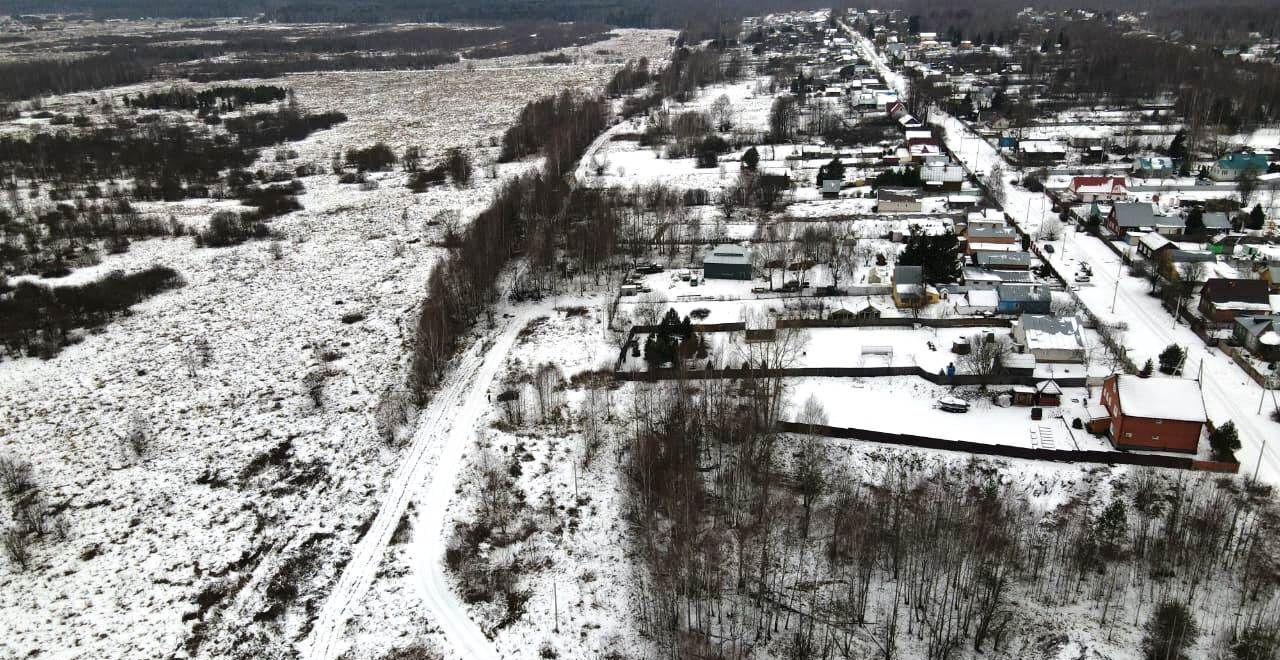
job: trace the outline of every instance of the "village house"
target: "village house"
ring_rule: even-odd
[[[937,295],[931,292],[924,282],[923,267],[915,266],[900,265],[894,268],[892,280],[893,289],[892,294],[895,305],[900,308],[916,309],[937,301]]]
[[[1140,156],[1134,160],[1132,172],[1136,178],[1167,178],[1172,176],[1175,172],[1173,159],[1163,156]]]
[[[900,212],[921,212],[922,204],[919,191],[912,189],[892,189],[882,188],[877,191],[877,212],[883,213]]]
[[[1251,171],[1255,174],[1262,174],[1267,172],[1269,162],[1266,156],[1262,154],[1236,152],[1225,156],[1217,160],[1208,170],[1208,178],[1218,181],[1232,181],[1237,180],[1247,171]]]
[[[997,311],[1002,314],[1009,314],[1018,315],[1026,313],[1037,314],[1049,314],[1051,305],[1051,292],[1048,285],[1039,283],[1027,284],[1002,282],[996,288],[999,301]]]
[[[1013,336],[1016,344],[1034,355],[1038,362],[1077,363],[1084,362],[1085,352],[1081,326],[1076,318],[1068,316],[1059,317],[1037,314],[1023,314],[1013,325]]]
[[[1071,179],[1068,189],[1080,202],[1111,201],[1121,201],[1127,199],[1128,193],[1125,177],[1089,176],[1078,176]]]
[[[1198,309],[1202,316],[1209,321],[1224,325],[1230,324],[1239,316],[1255,316],[1270,313],[1269,288],[1268,283],[1262,280],[1242,279],[1211,278],[1206,281],[1202,290]]]
[[[1270,315],[1246,316],[1237,317],[1234,321],[1232,331],[1232,338],[1256,357],[1261,360],[1269,362],[1280,361],[1280,315]]]
[[[1060,143],[1050,140],[1022,140],[1018,145],[1021,163],[1028,165],[1047,165],[1057,163],[1066,158],[1067,148]]]
[[[1029,252],[1020,250],[1016,251],[1000,251],[981,250],[973,252],[974,262],[979,267],[988,270],[1014,270],[1025,271],[1030,269],[1031,256]]]
[[[1118,237],[1123,237],[1130,233],[1154,231],[1157,223],[1153,208],[1150,203],[1115,203],[1106,218],[1105,225],[1112,234]]]
[[[926,188],[936,190],[959,191],[966,177],[964,167],[958,164],[953,164],[946,160],[934,159],[924,165],[921,169],[920,176]]]
[[[1108,426],[1114,446],[1120,449],[1196,452],[1207,418],[1198,382],[1179,378],[1143,378],[1127,374],[1115,374],[1104,380],[1100,401],[1109,418]]]
[[[1008,248],[992,248],[992,246],[1014,246],[1019,240],[1016,232],[1013,228],[1005,226],[995,227],[971,224],[966,226],[963,236],[966,243],[965,251],[971,254],[976,250],[1004,251]]]
[[[1177,246],[1169,239],[1155,232],[1149,232],[1141,235],[1139,239],[1137,248],[1139,255],[1148,260],[1154,262],[1159,262],[1161,253],[1165,251],[1177,249]]]

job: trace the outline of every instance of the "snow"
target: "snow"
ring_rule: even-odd
[[[1085,417],[1085,389],[1065,388],[1061,418],[1052,412],[1040,420],[1030,420],[1030,408],[1013,406],[1005,408],[993,404],[990,399],[973,397],[973,390],[969,390],[970,409],[968,413],[949,413],[935,407],[935,402],[954,390],[912,377],[889,377],[853,379],[813,378],[787,379],[793,401],[803,402],[811,395],[816,396],[826,408],[829,426],[914,435],[987,444],[1062,450],[1113,450],[1107,441],[1069,427],[1071,418]],[[996,387],[994,391],[1003,391],[1010,388]]]
[[[424,609],[385,592],[360,600],[371,579],[381,587],[413,585],[377,575],[386,555],[379,542],[398,521],[383,494],[404,495],[405,474],[416,475],[412,490],[431,477],[432,459],[413,461],[409,450],[388,446],[375,433],[372,412],[383,392],[403,382],[406,341],[427,274],[440,256],[441,227],[426,224],[440,210],[457,210],[463,223],[486,204],[500,178],[539,164],[536,160],[499,166],[491,179],[484,167],[494,156],[488,140],[498,137],[526,101],[561,88],[602,86],[616,65],[579,65],[414,72],[342,72],[284,77],[305,107],[343,110],[350,121],[289,146],[304,160],[326,163],[335,150],[383,140],[397,147],[420,143],[428,159],[454,145],[468,149],[479,166],[470,187],[440,186],[418,196],[405,189],[403,172],[375,173],[376,191],[341,185],[331,174],[305,177],[304,210],[271,221],[283,256],[275,260],[266,241],[219,249],[196,249],[190,238],[135,240],[129,251],[50,283],[78,282],[116,268],[130,273],[157,263],[179,270],[187,285],[155,296],[47,362],[26,358],[0,361],[0,443],[6,452],[31,460],[44,497],[64,509],[72,527],[69,542],[37,544],[30,571],[2,574],[0,657],[25,657],[33,653],[104,657],[170,657],[192,638],[199,593],[223,582],[230,590],[210,613],[200,657],[284,655],[279,646],[304,643],[308,603],[320,606],[345,561],[349,569],[325,622],[338,621],[382,602],[392,607],[378,621],[405,623],[414,638],[433,634]],[[314,563],[298,581],[300,596],[279,618],[247,624],[267,608],[264,585],[309,542],[317,549]],[[149,458],[136,462],[123,455],[119,438],[135,415],[147,421],[155,441]],[[197,227],[219,202],[141,205],[147,213],[170,214]],[[330,372],[319,410],[311,402],[302,379],[318,369]],[[191,373],[187,359],[197,338],[208,340],[213,360]],[[362,633],[364,616],[356,627],[359,645],[385,646],[392,638]],[[659,63],[667,50],[664,39],[650,59]],[[441,445],[441,437],[424,431],[424,444]],[[276,167],[269,148],[260,165]]]
[[[1207,419],[1198,384],[1194,381],[1171,378],[1141,378],[1137,376],[1123,374],[1118,377],[1118,387],[1121,411],[1128,416],[1182,421],[1203,422]]]

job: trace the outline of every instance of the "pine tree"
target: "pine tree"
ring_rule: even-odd
[[[1167,374],[1174,374],[1181,367],[1185,354],[1184,350],[1175,344],[1170,344],[1158,356],[1160,372]]]

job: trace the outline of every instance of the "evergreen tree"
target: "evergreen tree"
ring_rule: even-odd
[[[1234,456],[1234,451],[1240,449],[1241,445],[1234,422],[1229,421],[1224,424],[1215,428],[1210,434],[1209,441],[1215,457],[1220,460],[1231,460]]]
[[[1160,372],[1167,374],[1173,374],[1181,367],[1185,354],[1184,350],[1175,344],[1169,344],[1158,356]]]
[[[1186,605],[1176,601],[1165,601],[1156,610],[1147,626],[1147,633],[1142,644],[1142,649],[1147,660],[1162,660],[1179,659],[1183,657],[1183,651],[1193,643],[1199,634],[1198,626]]]
[[[746,150],[742,158],[742,165],[745,169],[753,171],[757,169],[759,161],[759,155],[757,149],[753,146]]]
[[[1248,216],[1247,228],[1253,230],[1260,230],[1264,227],[1266,216],[1259,202],[1249,213]]]

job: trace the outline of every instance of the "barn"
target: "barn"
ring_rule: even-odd
[[[719,279],[750,280],[752,275],[752,268],[749,254],[746,248],[731,244],[714,246],[703,258],[703,274],[705,279]]]

